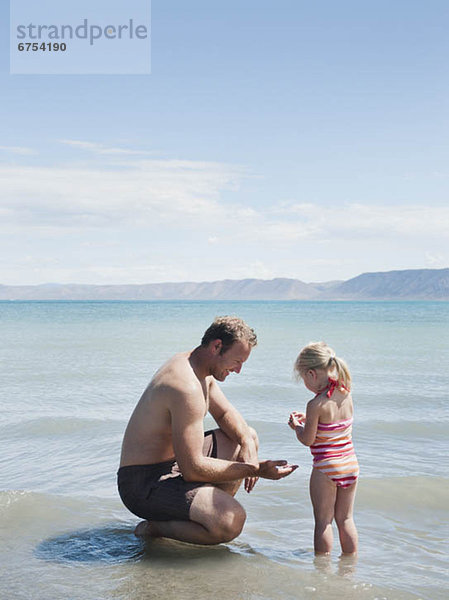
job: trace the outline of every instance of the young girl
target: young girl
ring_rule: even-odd
[[[289,425],[296,433],[298,440],[306,446],[310,446],[313,457],[313,468],[310,479],[310,493],[315,519],[314,546],[316,554],[329,554],[333,544],[332,522],[335,518],[338,529],[342,553],[346,555],[357,553],[358,539],[357,532],[353,519],[353,507],[359,471],[358,464],[352,442],[353,405],[350,391],[351,377],[346,363],[335,355],[334,351],[323,342],[316,342],[303,348],[296,360],[294,369],[297,376],[303,380],[306,387],[317,395],[307,403],[306,414],[294,411],[290,416]]]

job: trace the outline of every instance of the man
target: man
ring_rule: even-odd
[[[240,534],[246,518],[244,508],[233,498],[244,479],[247,493],[252,490],[258,478],[281,479],[298,467],[283,461],[258,461],[258,440],[255,432],[226,398],[216,382],[224,381],[231,372],[239,373],[257,342],[256,334],[241,319],[234,317],[218,317],[206,331],[199,346],[192,351],[175,355],[157,372],[143,394],[131,417],[124,436],[118,479],[119,493],[125,505],[131,512],[147,520],[137,526],[135,533],[139,536],[165,537],[197,544],[216,544],[232,540]],[[204,433],[203,421],[208,410],[220,428]]]

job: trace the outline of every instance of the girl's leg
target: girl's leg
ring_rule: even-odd
[[[310,494],[313,507],[315,521],[314,544],[315,554],[325,554],[331,552],[333,540],[332,523],[334,517],[334,513],[337,490],[335,485],[329,477],[321,472],[317,469],[313,468],[310,480]]]
[[[353,510],[357,481],[348,488],[338,488],[335,509],[335,519],[337,524],[342,551],[342,553],[347,555],[356,553],[358,546],[358,536],[356,527],[353,518]]]

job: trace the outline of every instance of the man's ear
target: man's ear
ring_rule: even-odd
[[[222,340],[218,339],[217,339],[212,342],[211,343],[211,348],[214,355],[219,355],[221,351],[223,345]]]

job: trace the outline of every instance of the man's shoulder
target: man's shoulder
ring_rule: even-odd
[[[176,394],[193,394],[201,392],[201,385],[194,373],[188,359],[188,353],[179,353],[170,358],[159,370],[154,377],[152,381],[152,386],[153,390],[169,392]]]

